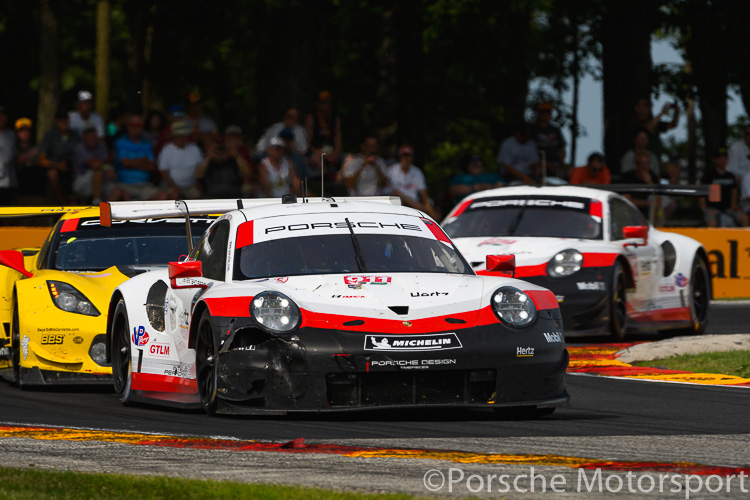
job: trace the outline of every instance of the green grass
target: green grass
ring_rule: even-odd
[[[322,500],[332,499],[359,500],[402,500],[418,498],[410,495],[400,494],[366,494],[301,487],[264,484],[248,484],[232,482],[161,477],[86,473],[28,468],[16,468],[0,467],[0,500],[45,500],[49,499],[74,500],[131,500],[154,500],[169,499],[192,500],[231,499],[243,500],[254,499],[285,500],[289,499]]]
[[[733,351],[711,352],[694,355],[679,355],[664,359],[659,359],[651,361],[633,362],[633,366],[656,367],[700,373],[708,373],[733,375],[745,378],[750,378],[750,351],[737,350],[739,351]]]

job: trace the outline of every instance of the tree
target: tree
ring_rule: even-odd
[[[652,81],[651,37],[654,31],[659,2],[652,0],[634,0],[630,2],[609,2],[604,5],[600,28],[600,38],[602,46],[602,60],[604,103],[604,131],[605,153],[609,167],[614,174],[618,174],[620,159],[631,143],[632,133],[628,125],[633,114],[633,106],[638,98],[645,97],[651,98]]]

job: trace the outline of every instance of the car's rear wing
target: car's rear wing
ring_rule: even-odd
[[[706,185],[681,185],[655,184],[651,185],[637,184],[614,184],[608,185],[596,186],[598,188],[619,193],[636,194],[663,194],[673,196],[681,196],[708,197],[709,201],[715,202],[720,201],[721,197],[720,185],[716,184]]]
[[[253,199],[230,199],[159,201],[129,202],[100,202],[100,225],[105,226],[111,226],[113,220],[132,220],[157,217],[185,216],[188,244],[188,249],[192,252],[192,236],[190,224],[190,217],[196,215],[217,215],[226,213],[234,210],[274,204],[284,203],[286,198],[257,198]],[[348,201],[365,201],[401,205],[400,197],[374,196],[372,197],[346,197],[303,198],[301,203],[340,203]]]
[[[62,215],[66,213],[78,212],[85,209],[92,208],[84,206],[66,207],[62,206],[52,207],[22,206],[2,206],[0,209],[0,218],[15,218],[38,217]]]
[[[641,184],[612,184],[597,186],[597,188],[623,194],[634,194],[665,195],[677,197],[681,196],[698,197],[707,197],[709,201],[714,202],[721,201],[721,186],[717,184],[705,185],[692,185],[658,184],[647,185]],[[649,220],[654,225],[656,210],[656,197],[651,197],[650,201]]]
[[[233,210],[282,203],[282,198],[254,198],[248,199],[175,200],[131,202],[100,202],[100,225],[109,226],[113,220],[133,220],[146,218],[203,215],[214,215],[223,214]],[[390,196],[374,196],[370,197],[346,197],[304,198],[300,203],[339,203],[349,201],[366,201],[400,205],[400,198]]]

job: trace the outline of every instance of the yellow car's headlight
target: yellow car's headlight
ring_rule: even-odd
[[[90,300],[72,285],[62,282],[49,280],[47,283],[53,303],[60,309],[67,312],[75,313],[90,316],[99,316],[100,313]]]

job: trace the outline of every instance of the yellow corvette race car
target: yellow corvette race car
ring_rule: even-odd
[[[22,387],[27,385],[101,383],[111,384],[111,368],[106,362],[105,342],[108,304],[113,290],[130,277],[177,259],[189,251],[184,218],[152,218],[113,223],[111,228],[99,225],[99,207],[56,208],[28,207],[0,207],[0,216],[15,216],[24,211],[29,215],[47,214],[55,210],[64,214],[49,233],[41,248],[0,251],[0,371],[4,377]],[[191,219],[191,232],[196,241],[214,218],[203,216]]]

